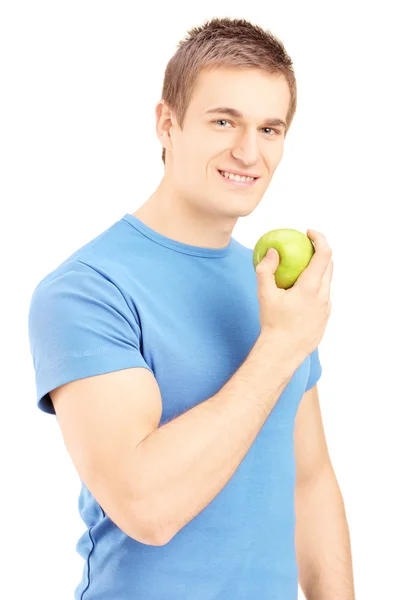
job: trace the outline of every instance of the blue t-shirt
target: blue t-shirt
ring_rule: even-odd
[[[145,367],[154,374],[161,391],[163,405],[160,426],[215,394],[244,362],[260,332],[257,280],[252,261],[252,251],[231,237],[229,245],[219,249],[204,248],[175,241],[158,233],[131,214],[127,214],[81,248],[40,281],[33,293],[29,311],[29,340],[35,371],[38,407],[46,413],[55,414],[48,391],[73,380],[133,367]],[[298,596],[298,574],[295,550],[295,480],[294,429],[296,413],[304,392],[314,386],[322,372],[317,348],[297,369],[235,473],[218,495],[164,546],[153,546],[140,543],[122,532],[110,519],[82,481],[78,509],[87,529],[77,542],[76,550],[84,559],[82,578],[75,590],[75,600],[296,600]]]

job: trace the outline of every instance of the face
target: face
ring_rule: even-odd
[[[199,76],[181,130],[174,115],[162,100],[157,106],[157,131],[159,139],[169,152],[166,161],[165,179],[169,188],[176,197],[190,204],[192,208],[214,217],[236,218],[250,214],[260,202],[283,155],[285,126],[271,122],[278,120],[285,122],[290,102],[290,93],[288,83],[283,75],[270,75],[261,70],[249,69],[244,70],[219,68],[212,71],[202,71]],[[219,171],[230,170],[258,175],[258,179],[250,185],[238,185],[222,177]],[[240,112],[242,116],[219,112],[208,112],[217,107],[228,107]]]

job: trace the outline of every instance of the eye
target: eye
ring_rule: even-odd
[[[280,130],[272,128],[261,128],[264,130],[269,130],[270,132],[274,132],[275,134],[280,135]],[[219,124],[220,123],[231,123],[230,121],[222,119],[217,120],[213,121],[213,123]],[[268,134],[268,136],[271,136],[273,134]]]
[[[262,128],[265,130],[269,130],[276,133],[278,136],[280,133],[280,131],[276,129],[270,128]]]
[[[221,119],[219,120],[214,121],[214,123],[218,123],[217,124],[222,122],[226,123],[230,122],[229,121]]]

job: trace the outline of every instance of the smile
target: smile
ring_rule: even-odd
[[[220,178],[224,180],[228,185],[232,185],[240,187],[250,187],[252,186],[256,183],[259,178],[255,178],[247,181],[242,179],[241,181],[238,181],[234,179],[229,178],[223,175],[222,172],[217,169]]]

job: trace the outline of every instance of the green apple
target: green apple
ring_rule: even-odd
[[[277,287],[285,289],[292,287],[300,275],[308,265],[315,251],[313,244],[309,237],[301,232],[294,229],[287,229],[276,229],[268,232],[261,237],[257,242],[254,248],[253,255],[253,265],[255,270],[259,263],[265,256],[268,250],[272,247],[278,251],[280,259],[279,264],[275,273],[275,279]]]

